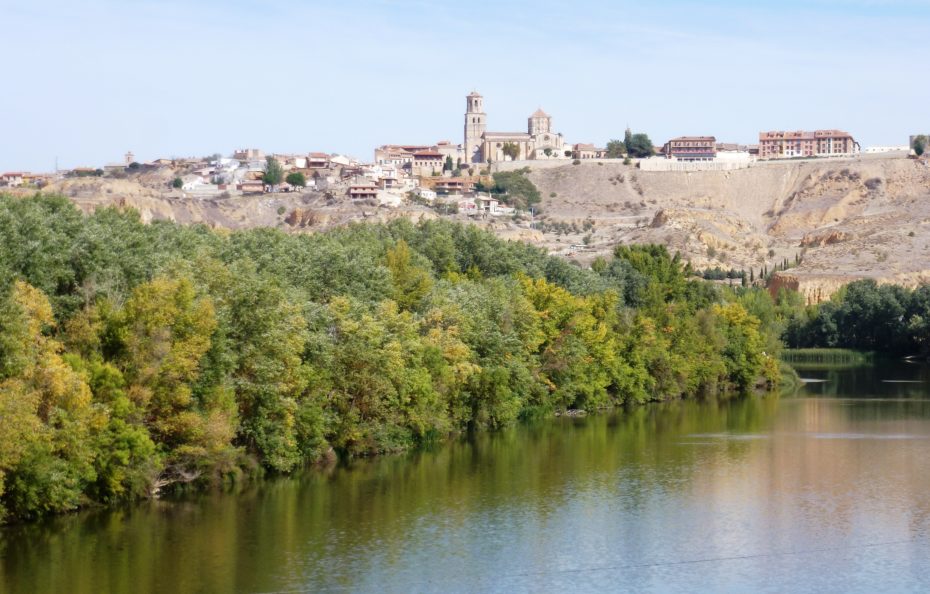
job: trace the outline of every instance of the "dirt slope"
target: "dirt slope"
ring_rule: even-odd
[[[607,252],[616,243],[659,242],[683,253],[696,267],[772,268],[776,263],[801,257],[802,265],[779,274],[778,283],[797,288],[814,301],[826,297],[847,281],[866,277],[912,285],[930,279],[930,167],[926,161],[887,156],[879,158],[763,163],[749,169],[724,172],[647,172],[617,164],[587,164],[535,171],[529,175],[545,197],[542,206],[543,226],[553,226],[560,222],[594,222],[589,242],[595,250],[578,257],[591,258],[593,254]],[[547,236],[549,248],[580,241],[584,232],[562,237]]]
[[[659,242],[681,252],[696,267],[773,268],[776,263],[801,257],[801,265],[779,274],[775,284],[799,289],[812,301],[822,300],[849,280],[865,277],[911,285],[930,280],[930,163],[897,155],[841,160],[820,160],[762,163],[749,169],[721,172],[650,172],[617,163],[587,163],[532,170],[529,175],[544,197],[533,222],[494,218],[476,221],[460,215],[454,218],[488,227],[504,237],[529,241],[584,263],[622,243]],[[354,203],[336,192],[235,197],[188,198],[167,188],[173,172],[159,171],[128,179],[90,178],[62,180],[45,191],[63,193],[87,211],[106,205],[136,208],[144,220],[163,219],[235,229],[267,225],[293,232],[311,232],[357,220],[382,221],[404,216],[415,220],[438,217],[434,211],[415,204],[396,209]]]

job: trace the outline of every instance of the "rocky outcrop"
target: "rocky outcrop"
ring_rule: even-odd
[[[299,208],[295,208],[285,217],[285,222],[292,227],[303,228],[312,227],[316,225],[324,224],[329,221],[327,217],[309,209]]]
[[[848,275],[803,275],[790,270],[774,273],[768,288],[770,293],[774,298],[782,288],[799,292],[807,304],[816,304],[828,300],[831,296],[848,283],[859,279]]]
[[[820,247],[843,242],[850,239],[850,234],[842,230],[828,230],[824,231],[818,231],[806,234],[801,240],[800,247]]]

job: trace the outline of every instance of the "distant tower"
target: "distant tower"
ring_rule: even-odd
[[[535,111],[528,119],[528,133],[534,136],[540,134],[548,134],[551,130],[551,117],[540,108]]]
[[[129,151],[124,155],[125,159],[126,165],[129,165],[134,162],[134,154],[130,151]]]
[[[472,163],[484,161],[481,154],[482,136],[486,130],[486,114],[483,109],[483,97],[474,91],[467,96],[466,100],[467,104],[465,116],[464,133],[464,145],[466,160]]]

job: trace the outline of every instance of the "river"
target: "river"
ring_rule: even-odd
[[[0,591],[29,593],[174,592],[537,592],[541,591],[732,592],[930,592],[930,367],[898,362],[849,369],[806,366],[800,375],[825,381],[807,383],[798,393],[720,401],[663,403],[606,415],[545,420],[408,455],[361,461],[331,470],[260,483],[239,492],[148,502],[114,510],[86,512],[0,530]]]

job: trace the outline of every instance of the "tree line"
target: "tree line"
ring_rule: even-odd
[[[879,285],[873,280],[867,279],[851,283],[839,291],[828,301],[818,305],[797,308],[784,332],[784,339],[787,345],[793,348],[815,347],[830,348],[844,348],[898,355],[930,356],[930,285],[922,285],[914,289],[893,285]]]
[[[269,228],[232,232],[159,221],[144,225],[135,211],[104,208],[85,216],[64,197],[0,198],[0,513],[7,522],[144,497],[174,489],[231,483],[266,472],[283,473],[326,459],[400,451],[458,433],[506,426],[522,418],[569,409],[587,410],[725,391],[738,392],[778,380],[777,350],[779,327],[764,290],[735,290],[694,279],[680,258],[657,246],[623,247],[586,270],[523,243],[504,241],[474,227],[438,221],[356,224],[315,235],[289,235]]]

